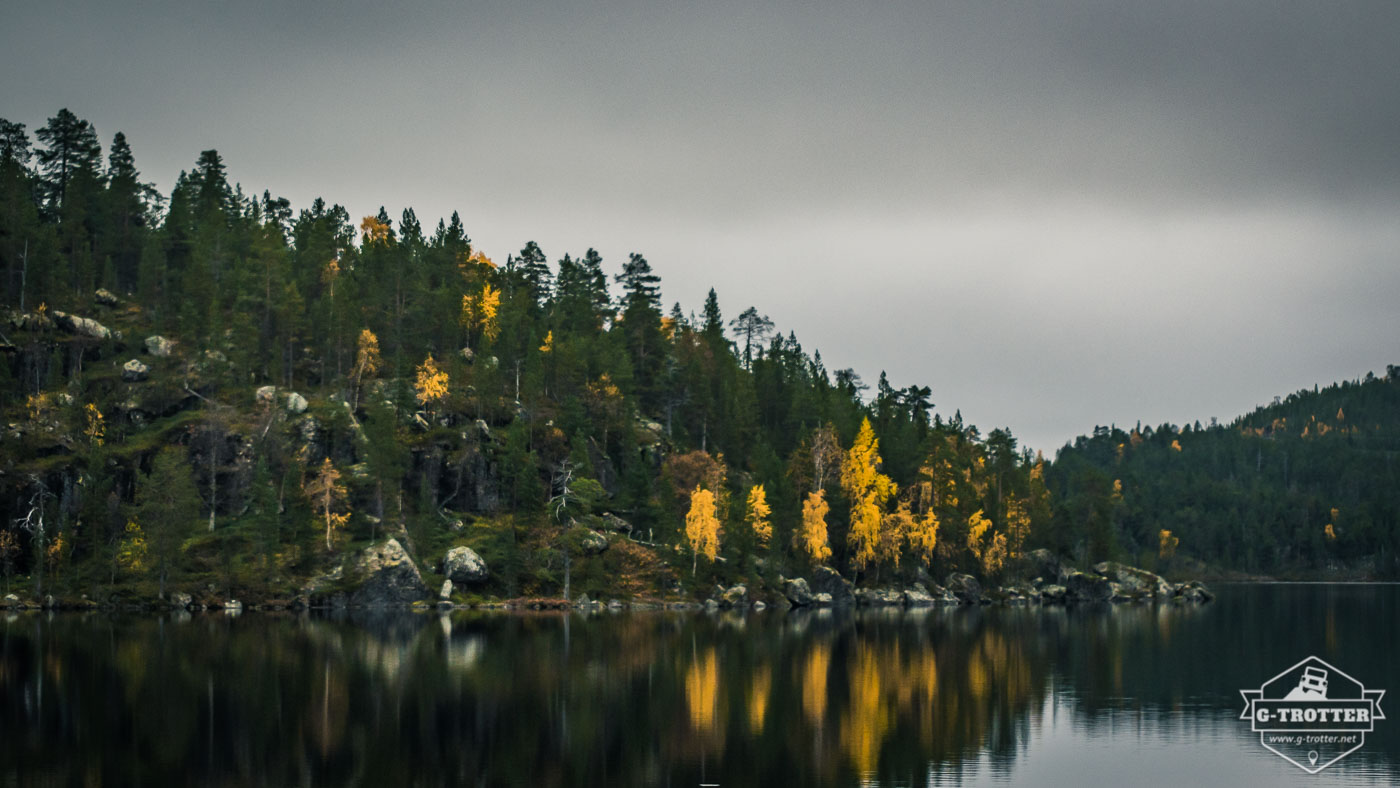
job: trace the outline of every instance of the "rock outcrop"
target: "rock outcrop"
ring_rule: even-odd
[[[591,530],[587,530],[580,540],[579,545],[584,555],[597,555],[606,551],[609,546],[607,539],[603,534]]]
[[[469,547],[460,546],[450,549],[443,560],[443,574],[455,583],[466,584],[478,584],[484,582],[487,578],[489,573],[485,561]]]
[[[946,585],[947,589],[963,604],[979,604],[982,598],[982,589],[979,582],[971,576],[963,573],[953,573],[947,578]]]
[[[392,538],[383,543],[367,548],[357,557],[351,576],[364,579],[361,583],[349,596],[349,604],[358,607],[381,607],[391,605],[405,604],[424,599],[429,593],[419,570],[397,540]]]
[[[309,404],[305,397],[296,392],[289,392],[286,398],[285,407],[288,412],[294,414],[299,414],[304,413],[307,409]]]
[[[814,594],[830,594],[832,606],[846,606],[853,605],[855,601],[853,590],[853,584],[833,569],[823,566],[819,566],[812,571],[809,583]]]
[[[807,580],[800,578],[792,578],[783,583],[783,592],[788,601],[795,607],[803,607],[812,605],[816,601]]]
[[[1066,600],[1090,602],[1102,602],[1109,601],[1115,594],[1114,584],[1107,578],[1101,575],[1075,571],[1068,574],[1065,580],[1064,586],[1066,590],[1065,596]]]
[[[1201,581],[1193,581],[1174,587],[1173,601],[1183,602],[1206,603],[1214,600],[1215,596]]]
[[[746,586],[742,585],[736,585],[723,592],[718,600],[721,608],[727,609],[738,608],[744,608],[748,606],[748,592]]]
[[[151,356],[161,358],[168,357],[172,354],[173,346],[173,342],[161,335],[152,335],[145,339],[143,345],[146,353]]]
[[[62,330],[75,335],[104,340],[113,338],[114,334],[110,329],[93,319],[74,315],[57,310],[51,310],[50,313],[55,324]]]
[[[149,370],[148,366],[136,359],[131,359],[122,365],[122,380],[126,382],[139,382],[147,380],[149,376]]]
[[[1094,566],[1095,573],[1106,577],[1120,586],[1125,594],[1134,597],[1145,596],[1164,599],[1173,596],[1172,585],[1159,576],[1149,571],[1115,562],[1102,562]]]

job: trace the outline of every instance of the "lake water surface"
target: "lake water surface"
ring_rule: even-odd
[[[267,614],[127,617],[104,614],[6,614],[0,617],[0,785],[280,785],[759,786],[1092,785],[1360,786],[1400,784],[1400,705],[1400,697],[1381,701],[1394,719],[1379,722],[1362,749],[1314,777],[1265,750],[1242,719],[1240,689],[1252,688],[1311,654],[1328,661],[1373,688],[1400,688],[1400,585],[1226,585],[1214,604],[1196,607],[1000,608],[726,614],[624,613],[524,615],[395,613],[339,619]]]

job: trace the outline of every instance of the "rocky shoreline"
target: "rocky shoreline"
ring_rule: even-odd
[[[1030,553],[1026,565],[1035,577],[986,588],[972,575],[952,572],[941,585],[922,572],[914,583],[861,588],[829,567],[817,567],[804,578],[779,577],[775,586],[750,591],[746,585],[715,586],[703,600],[649,598],[592,600],[585,593],[576,598],[526,598],[466,604],[453,599],[456,588],[481,585],[490,575],[485,562],[472,550],[463,546],[450,550],[442,562],[443,583],[435,601],[418,567],[396,539],[364,549],[353,562],[312,580],[293,598],[246,605],[237,599],[217,596],[212,589],[197,597],[181,590],[162,600],[111,599],[101,602],[89,599],[23,599],[11,593],[0,599],[0,610],[207,610],[238,614],[246,609],[280,611],[406,608],[410,609],[549,610],[575,609],[646,610],[747,610],[816,608],[929,607],[941,606],[1122,604],[1126,603],[1201,604],[1214,600],[1214,594],[1200,581],[1173,583],[1149,571],[1115,562],[1100,562],[1085,573],[1040,550]]]

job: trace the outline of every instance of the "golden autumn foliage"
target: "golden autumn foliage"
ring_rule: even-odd
[[[501,291],[486,283],[478,295],[463,295],[461,305],[461,323],[470,329],[478,330],[489,340],[493,340],[499,335],[499,322],[498,317],[501,300]]]
[[[772,526],[770,521],[771,509],[766,500],[766,490],[762,484],[752,486],[746,499],[746,521],[749,525],[759,546],[766,546],[771,538],[772,534]]]
[[[844,458],[841,469],[841,485],[850,500],[850,527],[848,541],[852,549],[852,560],[857,568],[864,568],[883,554],[889,554],[889,546],[881,544],[882,532],[882,509],[891,496],[897,491],[897,487],[889,477],[880,472],[881,460],[878,453],[878,441],[868,418],[863,420],[857,436]]]
[[[45,547],[45,561],[51,572],[56,572],[64,557],[64,552],[68,545],[62,533],[58,533],[49,544]]]
[[[968,517],[968,547],[980,564],[985,574],[990,575],[994,574],[1004,565],[1007,555],[1007,542],[1005,534],[992,531],[993,522],[984,516],[983,510],[979,509]]]
[[[908,533],[908,542],[915,555],[928,564],[932,563],[937,545],[940,522],[935,511],[930,507],[921,516],[912,518],[912,524]]]
[[[88,403],[84,409],[85,425],[82,432],[92,446],[99,446],[103,445],[105,430],[104,416],[93,403]]]
[[[376,216],[365,216],[362,220],[360,227],[362,233],[363,245],[367,246],[378,243],[387,243],[390,235],[390,228],[388,224],[379,220]]]
[[[465,275],[476,268],[484,268],[488,270],[493,270],[497,267],[495,263],[483,253],[478,250],[474,250],[468,253],[463,253],[458,256],[457,263],[459,270]]]
[[[690,495],[690,507],[685,518],[685,535],[693,553],[692,575],[694,571],[694,557],[703,554],[711,561],[715,560],[718,552],[720,523],[716,515],[715,496],[711,491],[697,486]]]
[[[905,542],[910,539],[916,526],[916,521],[907,503],[901,502],[893,511],[883,514],[879,522],[879,538],[876,544],[874,559],[877,563],[887,563],[898,567]]]
[[[31,422],[44,420],[52,414],[52,400],[48,392],[44,392],[36,395],[29,395],[26,399],[26,414]]]
[[[1164,559],[1169,559],[1173,557],[1179,544],[1179,538],[1173,535],[1172,531],[1165,529],[1159,530],[1159,558]]]
[[[360,333],[357,339],[356,372],[357,379],[364,375],[373,375],[379,371],[382,363],[377,336],[366,327]]]
[[[123,536],[119,544],[116,560],[118,566],[128,571],[140,573],[145,568],[148,551],[148,546],[145,536],[144,531],[136,520],[132,519],[126,524]]]
[[[828,527],[825,519],[829,509],[823,489],[808,494],[803,503],[801,524],[794,538],[795,547],[814,564],[820,564],[832,555],[828,542]]]
[[[1334,541],[1337,537],[1332,523],[1327,523],[1324,529],[1324,533],[1328,541]]]
[[[554,339],[552,330],[549,330],[542,344],[539,348],[539,351],[543,353],[551,353],[554,348]]]
[[[437,402],[444,398],[448,392],[448,376],[446,372],[438,369],[431,354],[416,369],[415,391],[417,400],[422,404],[426,405]]]
[[[324,517],[326,532],[325,536],[327,549],[331,549],[333,531],[343,527],[349,519],[349,514],[336,511],[344,506],[347,499],[347,489],[340,481],[341,475],[331,462],[330,458],[326,458],[314,476],[304,484],[304,492]]]
[[[1172,449],[1178,452],[1182,452],[1182,447],[1178,439],[1174,439],[1171,444]]]

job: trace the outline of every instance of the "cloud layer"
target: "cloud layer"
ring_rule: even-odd
[[[244,188],[288,196],[300,207],[321,195],[356,214],[413,206],[425,220],[459,210],[476,242],[496,257],[536,239],[552,258],[597,246],[612,263],[640,250],[663,275],[664,296],[694,310],[712,285],[731,315],[753,303],[835,366],[932,386],[940,412],[958,410],[985,429],[1008,425],[1028,444],[1049,450],[1096,424],[1226,419],[1275,394],[1384,368],[1400,327],[1400,222],[1400,4],[1381,2],[1286,7],[1270,2],[1108,3],[667,4],[617,1],[591,4],[445,3],[142,4],[53,3],[12,10],[0,46],[6,81],[0,115],[38,127],[62,105],[95,122],[104,138],[124,130],[145,175],[167,189],[203,148],[217,147]]]

